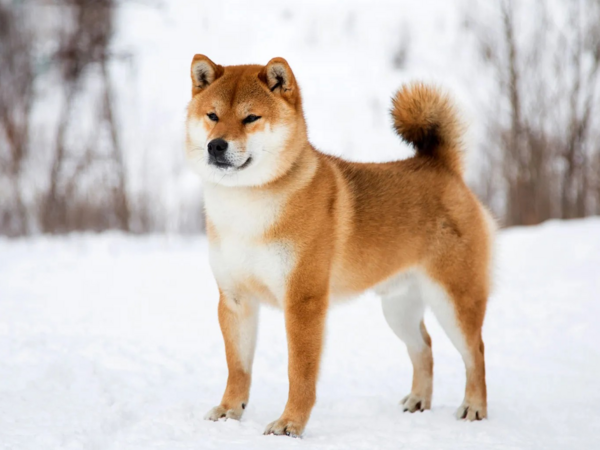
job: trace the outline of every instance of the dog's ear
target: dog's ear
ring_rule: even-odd
[[[259,74],[259,78],[269,89],[273,93],[280,96],[290,103],[295,107],[299,97],[299,90],[293,73],[285,58],[277,57],[270,60],[268,64],[263,68]]]
[[[193,58],[191,65],[192,93],[192,97],[207,87],[222,75],[224,71],[223,67],[214,63],[207,57],[201,54],[196,54]]]

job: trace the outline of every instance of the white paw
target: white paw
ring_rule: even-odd
[[[462,405],[458,408],[455,415],[457,419],[465,419],[469,421],[481,420],[487,417],[487,407],[484,405],[479,405],[465,401],[464,401]]]
[[[204,417],[205,420],[217,421],[222,418],[229,419],[240,420],[243,412],[243,408],[235,409],[227,409],[220,405],[211,409]]]
[[[423,396],[419,396],[411,393],[402,399],[400,403],[403,407],[404,412],[411,412],[422,411],[430,409],[431,405],[431,399]]]
[[[293,421],[281,418],[271,423],[265,428],[264,434],[267,435],[272,434],[277,435],[285,435],[296,438],[300,437],[302,432],[304,428],[304,425]]]

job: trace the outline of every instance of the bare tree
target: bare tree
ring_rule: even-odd
[[[93,2],[82,0],[65,0],[65,10],[71,14],[72,20],[66,22],[55,61],[59,66],[63,88],[63,107],[58,124],[54,154],[51,168],[49,187],[45,198],[42,216],[43,229],[48,232],[63,232],[72,229],[88,228],[81,210],[89,208],[74,199],[78,179],[98,161],[105,163],[109,161],[112,168],[109,175],[114,179],[105,186],[109,191],[110,202],[101,202],[102,212],[97,211],[94,220],[98,228],[116,228],[129,231],[130,216],[126,182],[126,172],[114,110],[114,98],[108,66],[115,55],[110,52],[110,42],[112,38],[116,5],[113,0],[100,0]],[[95,68],[97,72],[102,86],[102,96],[99,106],[101,110],[99,127],[103,125],[108,128],[109,139],[112,150],[109,155],[100,155],[98,151],[89,147],[82,155],[81,149],[74,154],[69,154],[67,147],[67,134],[70,126],[74,101],[83,88],[87,76]],[[69,173],[63,169],[68,158],[80,159],[75,170]]]
[[[501,210],[496,212],[503,217],[506,225],[534,224],[550,218],[566,218],[581,217],[597,212],[598,194],[594,188],[600,175],[592,169],[598,150],[590,131],[598,126],[598,85],[600,81],[600,0],[580,0],[556,5],[567,19],[561,22],[547,1],[524,4],[506,0],[498,1],[498,21],[495,26],[475,29],[482,54],[494,73],[501,106],[491,113],[488,128],[488,140],[485,144],[488,162],[483,171],[480,191],[489,198],[501,196]],[[530,30],[518,30],[519,17],[528,12],[537,19]],[[502,180],[491,186],[492,172],[501,169]]]
[[[1,187],[5,192],[0,197],[0,232],[9,235],[16,235],[25,233],[30,229],[30,225],[23,196],[21,179],[24,165],[29,151],[29,135],[30,117],[34,96],[34,85],[35,77],[33,56],[31,49],[32,40],[24,9],[0,3],[0,87],[0,158],[0,174],[4,179]]]
[[[165,200],[157,185],[146,172],[150,163],[146,160],[139,168],[144,185],[136,186],[128,180],[134,169],[127,166],[125,157],[128,149],[124,148],[120,112],[122,88],[116,81],[116,74],[134,59],[129,53],[115,49],[114,39],[117,14],[124,0],[38,0],[22,1],[0,0],[0,235],[14,236],[37,232],[62,233],[73,231],[117,229],[131,232],[170,231],[199,232],[203,227],[201,204],[196,196],[192,199]],[[156,8],[160,2],[145,0],[139,4]],[[167,216],[167,207],[174,213]]]

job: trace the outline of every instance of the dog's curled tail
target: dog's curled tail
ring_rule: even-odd
[[[462,137],[464,129],[459,114],[449,97],[436,88],[419,82],[402,86],[393,99],[393,107],[391,112],[395,129],[402,139],[413,145],[417,151],[418,155],[434,160],[456,174],[462,175],[463,171],[462,156]]]

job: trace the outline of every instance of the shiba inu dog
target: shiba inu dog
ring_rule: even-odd
[[[299,87],[291,68],[283,58],[273,58],[266,66],[248,65],[222,67],[203,55],[195,55],[191,64],[192,98],[188,106],[186,156],[204,181],[207,232],[210,245],[210,263],[219,288],[218,316],[224,340],[229,374],[222,402],[208,413],[205,419],[240,418],[248,402],[257,330],[257,314],[261,301],[279,306],[284,312],[289,354],[289,397],[281,417],[267,426],[264,434],[299,436],[303,432],[316,399],[316,386],[327,310],[331,302],[373,289],[382,297],[384,315],[392,330],[406,345],[414,369],[411,392],[400,402],[405,411],[416,412],[431,408],[433,372],[431,340],[423,321],[424,309],[429,306],[462,356],[466,369],[466,392],[456,417],[473,421],[487,417],[484,347],[481,332],[490,286],[494,221],[463,181],[461,119],[449,98],[435,88],[421,84],[403,86],[393,99],[392,117],[398,135],[417,149],[413,158],[389,163],[354,163],[320,153],[309,143]]]

